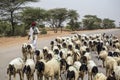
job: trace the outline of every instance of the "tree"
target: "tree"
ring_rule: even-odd
[[[96,29],[101,28],[101,24],[102,20],[95,15],[87,15],[83,16],[86,17],[82,20],[83,22],[83,24],[85,28],[90,29]]]
[[[62,33],[62,29],[63,25],[62,27],[63,22],[65,22],[68,16],[67,13],[68,12],[66,8],[54,8],[56,9],[51,9],[47,11],[48,16],[47,17],[47,22],[50,23],[52,28],[53,28],[54,32],[57,33],[57,28],[59,28],[60,26],[61,30]]]
[[[108,28],[115,28],[115,23],[114,22],[116,21],[106,18],[102,20],[104,21],[102,22],[103,28],[107,29]]]
[[[17,21],[17,14],[18,14],[20,10],[24,8],[23,5],[28,2],[35,2],[39,0],[0,0],[0,13],[2,18],[9,21],[11,24],[11,31],[12,35],[14,35],[15,29],[15,24]]]
[[[37,21],[39,23],[43,22],[45,20],[46,14],[46,10],[45,9],[37,8],[28,7],[24,9],[21,14],[22,20],[22,22],[26,24],[26,29],[28,29],[28,26],[32,23],[30,22]]]
[[[69,29],[73,30],[71,31],[79,30],[81,23],[82,22],[73,22],[73,20],[69,20],[71,21],[67,24],[69,25]]]
[[[70,29],[75,30],[79,28],[80,26],[80,22],[78,22],[79,14],[74,10],[69,10],[68,13],[68,18],[69,20],[68,25],[70,25]]]

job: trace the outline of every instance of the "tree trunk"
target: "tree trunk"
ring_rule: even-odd
[[[59,28],[60,26],[61,30],[61,34],[62,33],[62,26],[63,28],[62,24],[61,26],[62,22],[61,20],[58,25]]]
[[[10,20],[12,28],[12,32],[11,33],[13,37],[14,35],[15,29],[13,19],[13,11],[11,11],[11,20]]]
[[[52,29],[53,27],[54,34],[55,32],[55,27],[53,25]]]
[[[53,27],[54,33],[56,32],[55,29],[55,27]]]
[[[61,34],[62,32],[62,25],[61,27]]]
[[[57,33],[57,28],[55,28],[55,33]]]
[[[56,34],[58,32],[58,28],[56,28]]]
[[[55,28],[55,32],[56,34],[58,30],[57,29],[57,25]]]
[[[25,36],[26,34],[27,27],[28,26],[24,25],[24,29],[22,30],[24,30],[22,36]]]
[[[74,24],[72,27],[72,31],[74,31]]]

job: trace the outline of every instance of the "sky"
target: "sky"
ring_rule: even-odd
[[[35,7],[39,7],[45,9],[61,8],[73,9],[77,11],[78,12],[80,16],[80,20],[81,20],[85,17],[83,16],[89,14],[91,15],[95,15],[100,18],[102,19],[107,18],[114,20],[115,20],[115,23],[118,27],[120,23],[120,0],[40,0],[39,2],[35,3],[30,3],[26,5],[28,6]]]

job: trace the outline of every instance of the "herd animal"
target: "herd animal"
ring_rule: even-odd
[[[55,80],[53,79],[60,80],[77,80],[82,79],[80,80],[85,80],[85,75],[88,75],[88,80],[120,80],[120,43],[118,39],[115,35],[109,35],[105,33],[101,34],[92,34],[88,35],[84,34],[74,34],[70,36],[62,37],[56,37],[55,40],[51,41],[50,42],[49,46],[45,46],[41,49],[35,49],[33,45],[31,44],[23,43],[22,46],[22,57],[18,57],[12,60],[8,65],[7,69],[7,73],[9,76],[9,80],[11,80],[11,76],[13,76],[15,78],[16,78],[16,74],[19,74],[20,78],[20,80],[25,80],[25,75],[27,80],[34,80],[34,76],[36,73],[37,77],[37,80]],[[105,74],[101,72],[100,73],[99,67],[96,62],[96,61],[93,60],[92,54],[95,54],[98,61],[99,60],[100,60],[104,63],[100,64],[104,68],[106,73]],[[60,75],[64,74],[64,78]]]

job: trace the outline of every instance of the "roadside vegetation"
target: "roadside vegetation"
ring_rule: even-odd
[[[47,34],[47,30],[50,30],[54,31],[54,33],[57,33],[59,29],[62,33],[63,30],[73,31],[87,29],[91,30],[96,29],[102,29],[115,28],[115,21],[108,18],[100,19],[102,18],[97,17],[97,15],[93,15],[89,14],[84,16],[84,17],[81,22],[80,20],[80,16],[76,10],[69,9],[63,8],[57,8],[46,10],[41,8],[25,7],[25,5],[29,2],[36,2],[40,0],[0,0],[0,36],[26,36],[29,28],[31,24],[32,21],[36,21],[37,23],[37,25],[41,31],[41,34]],[[49,29],[48,28],[49,26]]]

